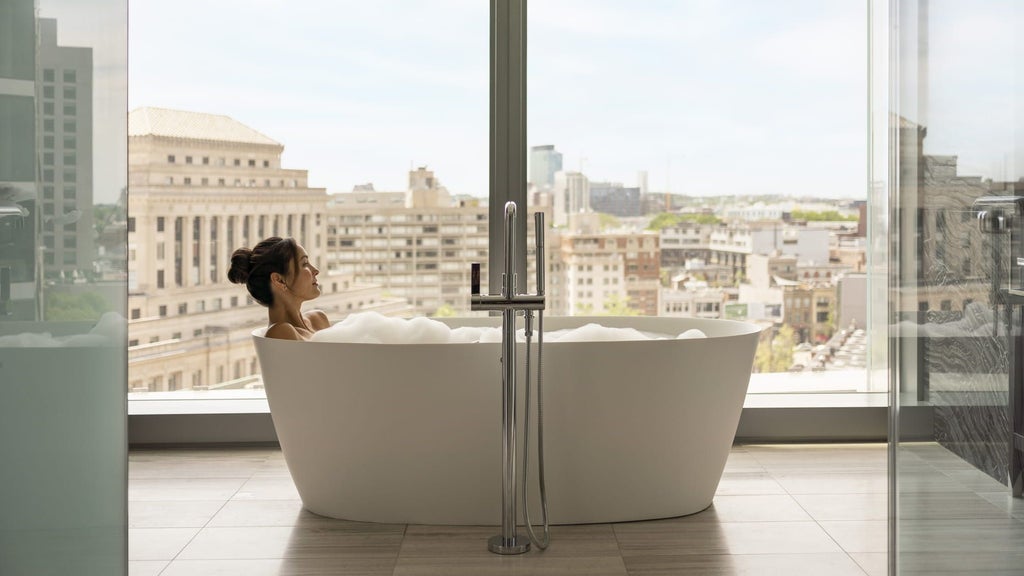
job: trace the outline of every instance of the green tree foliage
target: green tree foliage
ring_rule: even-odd
[[[821,211],[822,212],[812,211],[793,210],[791,214],[792,220],[811,221],[856,221],[860,218],[855,215],[844,216],[835,210]]]
[[[454,317],[458,314],[454,307],[449,304],[443,304],[434,312],[433,317]]]
[[[620,297],[622,296],[612,293],[603,303],[604,312],[598,315],[609,316],[638,316],[642,313],[630,306],[630,297]]]
[[[691,213],[683,214],[663,212],[655,216],[650,222],[647,227],[648,230],[660,231],[665,228],[673,227],[685,222],[689,223],[706,224],[710,225],[719,224],[721,221],[718,217],[711,214],[693,214]]]
[[[618,218],[613,215],[604,213],[598,213],[599,217],[599,225],[602,230],[612,229],[616,228],[620,226],[620,222]]]
[[[104,313],[112,310],[109,304],[101,294],[93,292],[75,294],[64,292],[48,292],[44,297],[45,317],[46,321],[70,321],[97,320]]]
[[[785,372],[793,363],[793,349],[796,344],[794,328],[784,324],[774,335],[772,330],[767,330],[761,339],[755,354],[754,367],[754,372]]]

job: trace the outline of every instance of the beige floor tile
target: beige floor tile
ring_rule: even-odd
[[[159,576],[164,569],[168,566],[169,562],[165,560],[151,561],[153,560],[142,560],[138,561],[128,561],[128,576]]]
[[[930,552],[940,556],[955,556],[961,553],[972,553],[987,552],[996,557],[1008,552],[1013,553],[1024,552],[1024,524],[1018,519],[947,519],[940,522],[932,520],[908,520],[900,519],[898,525],[900,553]],[[1022,564],[1022,574],[1024,574],[1024,564]]]
[[[290,500],[233,500],[226,502],[208,524],[212,527],[281,526],[296,526],[311,522],[332,520],[311,513],[303,509],[301,500],[294,499]]]
[[[694,519],[717,522],[757,522],[780,521],[808,521],[812,519],[790,495],[716,495],[711,507],[699,514],[694,515]]]
[[[129,504],[128,524],[130,528],[176,528],[191,527],[200,528],[206,525],[226,503],[222,500],[206,501],[165,501],[131,500]]]
[[[402,541],[401,526],[385,532],[377,528],[364,531],[354,531],[349,524],[325,525],[314,527],[209,527],[202,530],[180,554],[179,559],[196,560],[222,559],[226,560],[249,559],[312,558],[366,559],[396,558]]]
[[[406,530],[400,553],[401,559],[422,558],[489,558],[494,556],[487,548],[488,539],[501,533],[500,526],[432,526],[410,525]],[[593,525],[552,526],[550,530],[551,546],[546,550],[542,551],[534,547],[527,555],[550,559],[564,557],[596,557],[619,556],[618,544],[610,524]],[[516,535],[528,541],[528,536],[524,527],[519,526]],[[535,528],[535,535],[542,537],[542,529]]]
[[[786,493],[780,484],[769,474],[761,472],[742,472],[740,473],[724,473],[720,480],[716,492],[716,496],[743,495],[759,495],[772,494],[781,495]]]
[[[870,576],[888,576],[888,555],[885,553],[851,553],[850,555],[865,572]]]
[[[855,553],[885,553],[887,549],[888,538],[887,521],[883,520],[874,520],[872,521],[827,521],[819,523],[828,533],[846,552]]]
[[[233,497],[234,500],[297,500],[301,498],[295,487],[294,483],[289,476],[267,477],[262,476],[248,479]]]
[[[796,472],[774,475],[775,480],[791,495],[805,494],[843,494],[866,493],[887,493],[887,478],[884,470],[875,472],[857,472],[824,474],[813,472]]]
[[[1020,498],[1014,498],[1007,488],[996,492],[981,492],[977,495],[984,499],[1006,514],[1012,515],[1014,517],[1020,519],[1024,519],[1024,499]]]
[[[966,491],[943,491],[941,492],[901,493],[899,501],[900,518],[904,520],[940,519],[996,519],[1008,517],[1007,511],[999,508],[996,504],[972,492]]]
[[[1017,576],[1024,575],[1024,552],[1011,552],[998,554],[961,550],[954,553],[950,552],[944,553],[927,552],[923,553],[908,552],[900,553],[899,557],[900,575],[924,576],[933,574],[945,576]]]
[[[816,521],[842,520],[885,520],[888,516],[888,495],[884,493],[854,493],[852,494],[799,494],[792,496],[798,503]]]
[[[391,576],[395,565],[395,559],[310,558],[297,559],[287,558],[282,559],[200,560],[178,560],[173,562],[159,576],[354,576]]]
[[[137,478],[129,481],[128,488],[128,501],[226,501],[236,494],[247,480],[240,478],[184,478],[180,479],[166,478]]]
[[[828,554],[762,554],[740,555],[693,555],[628,557],[625,561],[630,576],[675,576],[687,574],[717,576],[865,576],[864,572],[857,563],[845,553]]]
[[[818,524],[811,522],[758,522],[712,523],[676,520],[620,524],[615,524],[614,528],[623,557],[692,554],[714,555],[720,554],[838,553],[842,551],[839,547]]]
[[[140,528],[128,530],[128,561],[157,560],[170,560],[176,557],[200,530],[193,528]]]
[[[399,558],[394,571],[394,576],[584,576],[628,576],[622,559],[618,557],[544,558],[529,555],[511,556],[492,555],[488,557],[456,558]]]

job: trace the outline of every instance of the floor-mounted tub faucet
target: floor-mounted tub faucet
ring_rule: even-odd
[[[517,207],[515,202],[510,201],[505,204],[505,249],[501,291],[498,295],[480,295],[480,263],[471,263],[471,310],[502,311],[502,353],[501,357],[503,380],[502,415],[502,451],[503,463],[502,486],[502,533],[489,539],[488,547],[491,552],[499,554],[519,554],[530,550],[530,541],[516,535],[516,499],[517,495],[516,472],[516,331],[515,318],[517,311],[523,311],[532,317],[532,311],[544,311],[542,256],[538,259],[538,294],[516,294],[517,274],[515,267],[515,222]],[[539,254],[543,249],[543,212],[536,215],[535,235]]]

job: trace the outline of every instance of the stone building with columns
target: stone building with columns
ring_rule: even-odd
[[[322,296],[311,306],[323,309],[333,321],[355,310],[376,310],[386,314],[406,314],[409,310],[403,300],[383,297],[379,286],[358,283],[351,275],[328,272],[325,235],[326,189],[308,187],[307,171],[281,167],[282,144],[226,116],[143,107],[129,114],[129,201],[128,238],[129,282],[129,389],[136,391],[163,391],[244,386],[259,370],[250,336],[252,330],[266,324],[266,310],[251,300],[244,287],[227,282],[231,251],[242,246],[251,247],[268,236],[292,236],[302,244],[321,273]]]

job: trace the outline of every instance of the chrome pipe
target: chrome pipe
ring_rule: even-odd
[[[479,263],[471,264],[471,310],[502,311],[502,346],[501,350],[502,380],[502,517],[501,534],[490,538],[487,549],[496,554],[521,554],[531,549],[529,540],[519,538],[516,533],[516,501],[518,490],[516,479],[516,386],[517,382],[516,365],[516,314],[518,310],[544,310],[543,287],[538,288],[539,295],[517,294],[518,279],[515,261],[515,237],[516,203],[510,201],[505,204],[505,256],[500,295],[480,294],[479,279]]]
[[[510,201],[505,204],[504,210],[505,220],[505,237],[504,274],[502,290],[502,295],[507,298],[512,298],[515,294],[516,290],[515,265],[515,229],[516,205],[514,201]]]

